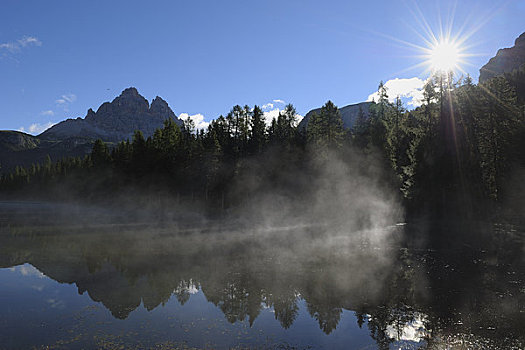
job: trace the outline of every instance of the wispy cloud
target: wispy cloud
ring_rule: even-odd
[[[11,53],[15,53],[20,51],[23,48],[31,46],[41,46],[42,42],[37,38],[32,36],[25,36],[15,41],[3,43],[0,43],[0,52],[5,51],[7,51]]]
[[[19,131],[31,134],[33,135],[37,135],[41,133],[56,124],[52,122],[48,122],[44,124],[36,123],[31,124],[28,128],[22,127],[21,127],[17,130]]]
[[[421,105],[423,100],[423,88],[425,81],[416,77],[411,78],[396,78],[388,81],[383,85],[386,87],[390,102],[392,102],[399,96],[408,106],[413,107],[417,107]],[[378,100],[378,93],[374,92],[368,96],[367,101]]]
[[[283,104],[284,105],[285,103],[286,102],[280,99],[276,99],[272,101],[275,103]]]
[[[55,299],[53,298],[49,298],[51,299],[47,299],[46,301],[49,305],[52,308],[61,309],[65,309],[66,305],[66,303],[62,300]]]
[[[40,114],[44,116],[53,116],[55,115],[54,111],[50,110],[45,110],[47,111],[42,111]]]
[[[63,95],[58,99],[55,102],[60,105],[68,104],[71,103],[75,102],[77,98],[75,94],[66,94],[68,95]]]
[[[16,266],[9,268],[10,271],[17,273],[19,273],[24,276],[32,276],[40,278],[45,278],[44,274],[37,269],[31,265],[27,264]]]
[[[180,120],[190,118],[194,123],[197,130],[204,129],[208,128],[209,122],[204,121],[204,117],[202,114],[198,114],[190,115],[187,113],[182,113],[178,115]]]
[[[56,105],[62,108],[65,112],[69,112],[69,105],[73,103],[77,100],[77,96],[74,94],[70,94],[65,94],[56,100],[55,101]]]
[[[42,43],[38,38],[30,36],[26,36],[19,40],[18,41],[18,42],[21,47],[25,47],[30,45],[41,46],[42,44]]]

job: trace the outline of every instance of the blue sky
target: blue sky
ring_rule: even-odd
[[[421,53],[409,44],[424,46],[422,18],[439,35],[439,28],[452,23],[452,33],[473,33],[466,41],[468,52],[474,54],[462,68],[477,80],[480,67],[501,48],[512,46],[515,38],[525,31],[525,0],[425,1],[343,1],[107,1],[1,0],[0,5],[0,129],[18,129],[38,133],[44,126],[69,118],[84,117],[88,108],[97,108],[103,102],[113,100],[125,87],[134,86],[150,101],[157,95],[163,97],[177,114],[200,115],[205,122],[227,113],[234,104],[267,105],[267,112],[283,107],[279,100],[293,104],[301,115],[330,99],[340,106],[365,101],[377,88],[378,82],[392,80],[390,89],[413,89],[429,75],[424,66],[408,69],[422,62]]]

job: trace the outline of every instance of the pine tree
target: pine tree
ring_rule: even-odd
[[[249,141],[249,149],[252,154],[257,154],[261,153],[265,145],[266,141],[266,134],[264,118],[264,114],[262,110],[256,105],[253,109],[252,116],[251,129],[251,133]]]
[[[100,168],[108,166],[110,164],[111,158],[108,147],[101,139],[97,139],[94,144],[92,149],[91,156],[91,162],[95,168]],[[56,163],[59,164],[59,162]]]
[[[318,113],[313,113],[309,121],[307,132],[308,143],[316,148],[321,148],[326,149],[331,148],[336,149],[341,148],[344,140],[344,132],[342,119],[338,108],[329,100],[321,109]]]

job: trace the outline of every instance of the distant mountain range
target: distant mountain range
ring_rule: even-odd
[[[85,118],[68,119],[57,124],[37,136],[31,135],[16,131],[0,131],[0,172],[11,171],[17,165],[29,166],[33,163],[43,162],[48,154],[53,160],[73,156],[83,156],[91,151],[94,140],[101,139],[107,142],[114,143],[127,139],[131,139],[135,130],[141,130],[145,137],[151,136],[155,130],[162,127],[165,120],[171,117],[178,125],[182,123],[163,99],[157,96],[151,103],[138,93],[137,88],[129,87],[111,102],[106,102],[101,105],[96,112],[89,108]]]
[[[91,151],[94,140],[80,137],[71,137],[66,139],[60,140],[45,139],[16,131],[0,131],[0,172],[4,173],[13,170],[17,165],[24,166],[29,166],[33,163],[43,163],[48,154],[52,160],[56,160],[67,157],[83,156]]]
[[[75,137],[79,137],[93,139],[101,139],[107,142],[118,142],[122,140],[131,139],[135,130],[141,130],[146,137],[152,135],[156,129],[162,127],[165,119],[172,118],[177,124],[181,125],[182,123],[163,99],[157,96],[150,105],[146,99],[137,92],[136,88],[130,87],[122,92],[120,96],[116,97],[112,102],[106,102],[101,105],[95,113],[92,109],[89,109],[85,118],[68,119],[59,123],[48,129],[37,137],[48,140],[60,140]]]
[[[38,136],[34,136],[16,131],[0,131],[0,172],[9,172],[17,165],[28,166],[34,163],[43,162],[48,155],[54,160],[71,156],[83,156],[91,151],[94,140],[100,139],[110,143],[114,143],[131,138],[135,130],[141,130],[146,137],[151,136],[157,128],[161,128],[166,119],[171,118],[180,126],[182,123],[164,100],[158,96],[149,104],[148,100],[139,94],[136,88],[130,86],[111,102],[105,102],[95,111],[89,109],[85,118],[68,119],[59,123],[48,129]],[[496,56],[490,59],[488,63],[481,68],[479,81],[483,82],[494,77],[521,68],[525,63],[525,32],[517,38],[513,47],[499,50]],[[369,117],[369,108],[372,102],[363,102],[339,108],[343,121],[343,126],[348,129],[353,127],[361,107],[365,116]],[[319,112],[319,107],[308,112],[298,126],[300,130],[305,130],[312,115]]]

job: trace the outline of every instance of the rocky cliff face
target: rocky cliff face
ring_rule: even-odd
[[[162,98],[156,97],[151,104],[142,96],[138,92],[135,88],[132,87],[125,90],[111,102],[103,103],[95,113],[92,109],[89,109],[85,118],[69,119],[57,124],[44,132],[37,138],[49,140],[52,139],[64,139],[72,137],[80,137],[92,139],[100,138],[105,141],[116,142],[127,139],[131,139],[133,134],[136,130],[140,130],[147,137],[153,134],[156,129],[162,128],[165,120],[169,118],[173,119],[178,125],[182,124],[168,105]]]
[[[366,118],[370,117],[369,116],[369,108],[372,102],[364,102],[356,104],[348,105],[339,109],[343,122],[343,126],[346,130],[352,128],[358,116],[360,106]],[[314,113],[319,113],[321,108],[317,108],[308,112],[298,125],[299,130],[306,130],[309,120]]]
[[[504,73],[511,72],[516,69],[518,69],[521,65],[525,64],[525,33],[522,33],[515,41],[515,46],[498,50],[496,56],[490,59],[488,63],[483,66],[480,70],[479,82],[481,83]]]

